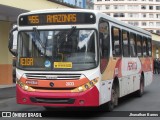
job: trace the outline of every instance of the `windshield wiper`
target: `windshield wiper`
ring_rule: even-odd
[[[76,26],[73,26],[67,34],[67,38],[68,40],[76,29]]]
[[[34,40],[38,40],[38,41],[43,49],[45,49],[45,46],[42,41],[38,32],[36,28],[34,26],[33,30],[36,37],[34,38],[38,38]]]
[[[34,26],[33,30],[36,37],[35,36],[35,40],[38,40],[39,43],[44,50],[44,53],[42,54],[46,55],[46,48],[48,40],[46,37],[46,41],[45,44],[43,43],[38,32],[36,28]],[[37,45],[37,47],[38,47],[38,46]]]
[[[76,26],[73,26],[67,34],[63,34],[65,35],[63,36],[62,37],[60,40],[58,38],[58,41],[62,41],[58,44],[58,47],[57,45],[58,51],[60,46],[64,41],[64,40],[67,41],[71,36],[76,29]]]

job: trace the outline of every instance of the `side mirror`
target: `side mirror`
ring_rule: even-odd
[[[15,49],[13,48],[14,38],[14,32],[18,30],[16,26],[15,28],[12,29],[9,34],[9,39],[8,48],[12,55],[17,56],[17,49]],[[17,35],[17,34],[16,33],[16,35]]]

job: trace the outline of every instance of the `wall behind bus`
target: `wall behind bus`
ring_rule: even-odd
[[[12,56],[9,51],[8,48],[8,37],[11,26],[11,23],[10,22],[0,21],[0,85],[4,85],[11,84],[13,83],[12,76]]]
[[[17,8],[30,11],[33,10],[48,9],[50,9],[57,8],[55,9],[60,8],[70,8],[70,7],[63,5],[51,2],[47,0],[14,0],[14,3],[13,0],[0,0],[0,2],[2,5],[9,6],[16,8]]]
[[[155,45],[155,43],[152,47],[152,54],[153,58],[160,58],[160,45],[159,44]]]

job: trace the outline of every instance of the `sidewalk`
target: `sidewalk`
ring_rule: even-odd
[[[4,88],[8,88],[15,87],[17,85],[15,83],[11,85],[0,85],[0,89]]]

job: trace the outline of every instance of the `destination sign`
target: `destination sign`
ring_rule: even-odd
[[[32,58],[20,58],[20,65],[23,66],[33,66],[34,62],[34,59]]]
[[[19,17],[19,26],[27,26],[44,25],[61,25],[78,24],[94,24],[96,21],[95,15],[92,13],[46,13],[48,14],[44,13],[46,14],[37,14],[23,15]]]

